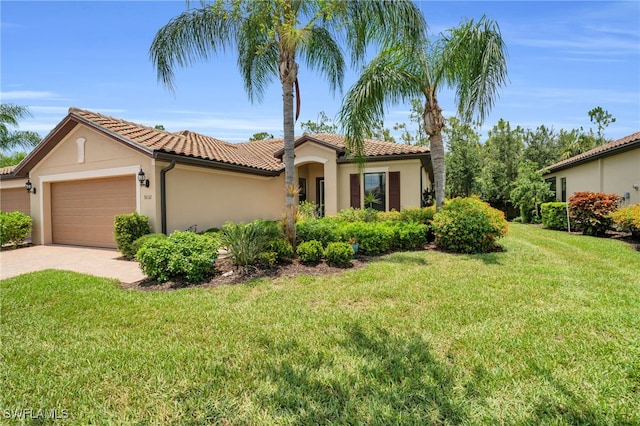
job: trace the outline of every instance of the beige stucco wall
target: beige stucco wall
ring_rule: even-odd
[[[19,179],[4,179],[0,180],[0,191],[4,189],[19,188],[25,188],[25,183],[27,182],[27,178],[21,179],[23,178]],[[0,196],[1,196],[1,192],[0,192]],[[26,193],[26,188],[25,191]]]
[[[158,189],[157,181],[153,175],[152,158],[113,140],[83,125],[78,125],[68,134],[31,170],[29,177],[37,193],[31,196],[31,214],[34,220],[33,242],[37,244],[48,244],[52,243],[51,226],[51,205],[50,190],[52,182],[56,182],[119,176],[131,176],[132,185],[136,186],[136,205],[139,213],[149,216],[152,226],[157,225],[154,205],[147,200],[141,201],[146,197],[154,198]],[[141,167],[146,172],[151,184],[149,188],[142,187],[137,183],[136,176]],[[84,143],[77,143],[80,138],[84,138]]]
[[[421,188],[424,190],[431,186],[430,181],[425,170],[421,170],[421,162],[417,159],[410,160],[398,160],[392,161],[370,162],[366,164],[363,173],[387,173],[386,184],[386,204],[385,209],[389,211],[389,187],[388,172],[400,172],[400,183],[401,187],[400,198],[401,209],[407,208],[420,207],[421,203]],[[350,207],[350,174],[358,173],[358,167],[354,164],[340,164],[338,167],[338,181],[339,187],[338,210],[346,209]],[[360,179],[361,207],[363,202],[364,195],[364,184],[363,179]]]
[[[567,169],[545,175],[545,179],[555,177],[557,184],[557,199],[561,201],[561,179],[566,177],[567,193],[567,199],[576,192],[581,191],[602,192],[622,196],[628,192],[629,198],[624,201],[624,205],[640,203],[640,191],[634,188],[634,184],[640,189],[640,148],[608,157],[602,158]]]
[[[247,222],[257,219],[279,220],[284,213],[285,196],[284,176],[266,177],[179,164],[166,173],[167,197],[167,233],[177,230],[184,230],[194,225],[201,231],[214,227],[221,227],[226,221]],[[159,170],[168,165],[158,162],[157,167],[159,180]]]

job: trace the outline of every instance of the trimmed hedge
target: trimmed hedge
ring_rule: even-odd
[[[33,222],[32,218],[28,215],[19,211],[7,212],[0,211],[0,245],[4,246],[6,244],[10,243],[16,248],[32,231]]]
[[[621,198],[615,194],[595,193],[594,192],[576,192],[569,199],[569,211],[572,224],[575,222],[576,226],[584,235],[597,236],[602,236],[612,227],[613,221],[611,214],[617,210]]]
[[[324,253],[322,243],[316,240],[310,240],[302,243],[298,245],[296,253],[299,257],[301,262],[306,263],[315,263],[320,261]]]
[[[324,255],[326,259],[328,264],[343,267],[351,265],[351,260],[355,254],[353,248],[350,243],[342,242],[331,242],[324,251]]]
[[[432,225],[437,245],[444,249],[462,253],[480,253],[492,251],[496,248],[496,240],[508,233],[508,223],[505,219],[503,212],[493,208],[488,204],[476,197],[464,198],[458,197],[445,203],[435,215]]]
[[[134,212],[135,213],[116,215],[114,221],[114,238],[117,244],[118,250],[128,259],[132,259],[136,253],[131,246],[133,242],[144,235],[151,233],[151,230],[148,217]]]
[[[219,243],[216,239],[206,234],[201,235],[188,231],[176,231],[167,238],[156,238],[152,239],[142,246],[136,255],[136,260],[140,263],[140,267],[148,278],[164,282],[173,277],[183,276],[188,282],[199,282],[209,275],[218,256]]]
[[[151,234],[147,234],[135,240],[131,245],[131,250],[134,254],[134,258],[137,253],[147,242],[152,241],[158,239],[164,239],[168,237],[164,234],[160,233],[155,233]]]
[[[611,217],[614,223],[623,231],[630,232],[634,238],[640,238],[640,204],[633,205],[622,208],[611,214]]]
[[[567,230],[567,203],[563,202],[550,202],[541,204],[541,215],[542,225],[546,228],[556,230]]]

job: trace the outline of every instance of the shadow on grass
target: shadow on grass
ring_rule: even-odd
[[[401,252],[397,252],[387,256],[383,259],[373,261],[381,261],[403,265],[410,265],[425,266],[429,265],[426,259],[422,256],[417,255],[412,252],[407,252],[405,253]]]
[[[436,357],[425,340],[419,335],[399,336],[379,328],[367,329],[359,324],[348,324],[331,348],[313,348],[294,339],[278,340],[266,338],[256,343],[267,349],[268,357],[255,361],[251,371],[230,372],[220,368],[211,383],[189,390],[181,395],[177,401],[183,408],[179,424],[244,423],[329,424],[461,424],[471,421],[469,410],[470,401],[482,405],[486,394],[483,377],[487,373],[481,368],[460,386],[452,366]],[[233,395],[239,383],[242,395]],[[236,384],[230,387],[224,384],[229,380]],[[261,416],[261,420],[255,420],[256,415]],[[241,373],[246,378],[237,378]]]
[[[334,366],[335,358],[329,353],[316,352],[305,357],[305,365],[293,364],[287,360],[271,364],[267,372],[271,382],[278,388],[260,403],[263,408],[287,413],[288,420],[296,424],[348,424],[369,423],[386,424],[463,423],[467,417],[464,400],[455,396],[454,389],[454,376],[450,368],[433,356],[427,343],[419,336],[401,337],[393,336],[384,330],[366,331],[359,325],[350,325],[345,330],[345,337],[337,343],[346,350],[354,364]]]

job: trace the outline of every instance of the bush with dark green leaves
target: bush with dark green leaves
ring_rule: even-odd
[[[298,245],[296,252],[301,262],[306,263],[316,263],[320,261],[324,253],[322,243],[316,240],[311,240],[309,241],[305,241]]]
[[[550,202],[541,204],[541,215],[542,225],[546,228],[556,230],[567,230],[568,219],[567,214],[567,204],[564,202]]]
[[[132,249],[132,243],[136,240],[144,235],[151,233],[151,230],[148,217],[134,212],[135,213],[116,215],[114,221],[114,236],[118,249],[126,258],[131,259],[135,256],[136,252]]]
[[[354,208],[350,207],[350,208],[342,210],[336,214],[333,218],[338,221],[347,222],[375,222],[379,220],[379,215],[380,213],[376,210],[369,208],[364,209]]]
[[[283,238],[279,238],[271,241],[268,245],[268,251],[274,253],[276,258],[276,262],[293,257],[294,253],[291,245],[287,239]]]
[[[324,248],[331,242],[338,241],[339,237],[337,233],[338,226],[338,222],[329,218],[322,218],[318,219],[310,219],[297,222],[296,226],[298,243],[313,240],[320,241]]]
[[[496,241],[508,233],[508,223],[504,217],[504,213],[490,206],[476,197],[469,198],[456,198],[446,202],[434,216],[432,223],[437,245],[446,250],[463,253],[481,253],[496,250]]]
[[[615,194],[596,193],[584,191],[574,193],[569,199],[569,212],[572,223],[576,223],[576,228],[581,231],[584,235],[597,236],[602,236],[612,227],[613,221],[611,214],[617,210],[621,198]]]
[[[343,242],[333,242],[329,243],[324,251],[324,256],[326,259],[328,264],[342,267],[351,265],[351,260],[354,255],[354,250],[350,243]]]
[[[19,211],[7,212],[0,211],[0,242],[3,246],[10,243],[15,247],[23,241],[32,231],[33,220],[30,216]]]
[[[206,234],[201,235],[188,231],[176,231],[167,238],[153,238],[144,243],[136,255],[136,259],[140,264],[142,270],[148,278],[162,282],[166,281],[174,277],[183,277],[190,282],[200,282],[213,271],[213,266],[218,256],[219,243],[216,239]]]

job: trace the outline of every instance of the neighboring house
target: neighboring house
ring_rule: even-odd
[[[550,183],[558,201],[566,201],[576,192],[582,191],[599,192],[610,194],[616,194],[623,198],[624,205],[640,203],[640,131],[633,134],[603,145],[550,166],[545,169],[544,179]]]
[[[0,198],[3,210],[17,209],[30,213],[34,220],[33,240],[34,244],[63,244],[105,247],[115,247],[113,236],[114,215],[136,211],[149,217],[154,232],[170,232],[197,226],[198,231],[221,226],[225,221],[246,222],[259,218],[279,219],[283,216],[285,204],[284,167],[282,162],[283,138],[234,144],[189,131],[172,133],[77,108],[70,108],[69,113],[34,150],[17,166],[0,170]],[[431,187],[430,158],[428,148],[370,140],[365,143],[366,163],[361,171],[346,152],[343,136],[331,134],[303,134],[295,142],[295,162],[298,181],[301,187],[300,199],[317,202],[328,216],[348,207],[362,207],[366,192],[375,191],[380,201],[375,207],[386,210],[420,206],[423,191]],[[25,186],[28,180],[35,192],[27,193]]]

